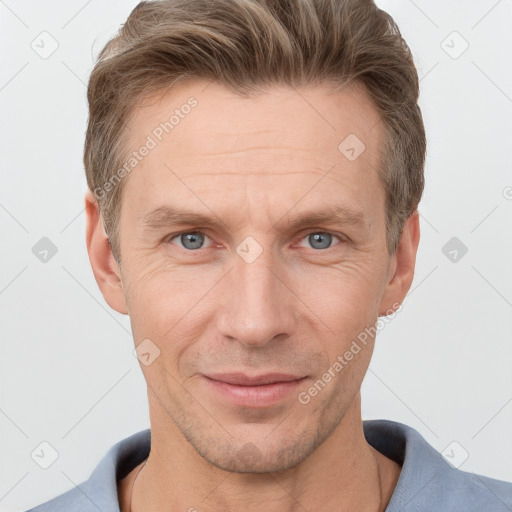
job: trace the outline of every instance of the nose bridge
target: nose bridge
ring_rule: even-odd
[[[221,334],[227,337],[233,338],[248,346],[263,346],[280,334],[287,334],[291,332],[293,317],[292,304],[290,295],[282,281],[277,262],[270,247],[264,248],[249,237],[237,247],[237,252],[233,261],[234,267],[229,274],[228,289],[224,288],[223,292],[227,298],[223,301],[225,305],[220,326]]]

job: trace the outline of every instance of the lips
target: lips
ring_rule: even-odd
[[[282,373],[270,373],[259,375],[249,375],[242,373],[220,373],[216,374],[204,375],[204,380],[208,390],[214,393],[216,399],[220,398],[223,401],[227,401],[236,406],[240,406],[258,408],[267,407],[278,403],[291,396],[292,392],[297,390],[298,387],[306,377]]]
[[[255,386],[268,384],[272,384],[280,382],[289,382],[299,380],[304,377],[281,373],[270,373],[261,375],[251,376],[241,373],[232,373],[230,374],[225,373],[221,374],[204,375],[208,378],[229,384],[243,386]]]

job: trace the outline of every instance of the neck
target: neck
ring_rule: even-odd
[[[142,471],[137,475],[142,464],[133,470],[120,488],[122,512],[138,512],[151,509],[164,511],[204,509],[214,512],[230,510],[295,512],[299,511],[350,510],[354,512],[383,512],[391,497],[400,472],[400,466],[377,451],[366,442],[363,431],[360,410],[359,393],[340,423],[328,439],[298,466],[280,472],[261,474],[250,474],[230,473],[213,466],[203,459],[175,428],[173,422],[165,423],[165,428],[154,428],[162,424],[152,422],[151,452]]]

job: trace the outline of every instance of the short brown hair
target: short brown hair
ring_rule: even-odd
[[[380,114],[386,135],[379,173],[386,195],[386,231],[388,252],[395,253],[404,222],[416,209],[423,191],[426,144],[422,115],[418,106],[419,85],[417,73],[410,51],[391,15],[377,8],[372,0],[158,0],[139,2],[117,34],[102,49],[91,75],[88,86],[89,117],[84,150],[84,162],[89,188],[96,196],[114,254],[119,261],[118,221],[123,182],[111,187],[105,187],[126,159],[126,123],[136,103],[148,95],[168,88],[178,80],[198,78],[215,81],[242,95],[261,92],[269,85],[286,85],[295,86],[331,83],[340,88],[353,81],[363,84]]]

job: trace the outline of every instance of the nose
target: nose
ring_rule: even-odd
[[[264,251],[256,260],[249,263],[237,255],[234,256],[234,266],[227,276],[221,291],[223,297],[222,304],[222,310],[218,317],[219,334],[228,339],[235,339],[248,347],[262,347],[276,338],[292,335],[295,323],[296,299],[289,285],[282,265],[277,265],[269,251]]]

